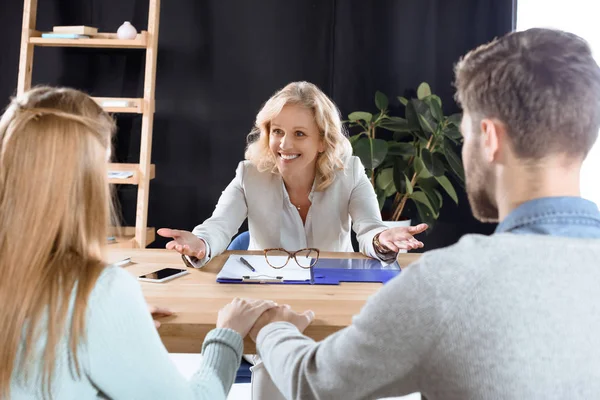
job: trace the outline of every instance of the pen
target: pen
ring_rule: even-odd
[[[253,272],[256,272],[255,268],[245,259],[242,257],[240,257],[240,261],[248,268]]]

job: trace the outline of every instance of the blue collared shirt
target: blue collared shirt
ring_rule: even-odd
[[[600,238],[600,212],[596,204],[580,197],[546,197],[527,201],[516,208],[497,226],[495,233],[507,232],[521,234],[536,234],[578,238]]]

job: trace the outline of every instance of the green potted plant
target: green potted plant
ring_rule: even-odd
[[[388,109],[389,101],[387,96],[378,90],[375,95],[375,102],[378,112],[374,113],[359,111],[349,114],[347,124],[351,130],[359,130],[356,134],[350,137],[354,154],[360,158],[364,166],[378,197],[380,208],[387,204],[391,222],[406,219],[402,214],[408,201],[413,202],[422,222],[432,225],[438,218],[443,201],[442,188],[454,202],[458,203],[457,193],[448,177],[452,175],[459,184],[464,185],[464,170],[456,149],[463,139],[459,130],[461,114],[443,115],[441,98],[432,93],[429,85],[424,82],[419,85],[416,98],[407,99],[403,97],[397,97],[405,109],[405,118],[390,115]]]

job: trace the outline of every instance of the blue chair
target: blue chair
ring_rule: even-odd
[[[244,231],[234,238],[230,244],[227,249],[230,250],[247,250],[249,246],[249,241],[250,237],[248,231]]]
[[[253,365],[242,358],[240,367],[236,374],[235,383],[251,383],[251,373],[250,369]],[[249,231],[244,231],[234,238],[230,244],[227,249],[230,250],[247,250],[249,245]]]

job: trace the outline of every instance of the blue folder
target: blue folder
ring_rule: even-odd
[[[221,283],[276,284],[286,284],[305,285],[309,284],[318,285],[338,285],[342,282],[356,282],[385,283],[396,276],[401,272],[400,266],[395,262],[388,265],[383,265],[380,261],[373,259],[327,259],[323,258],[318,260],[314,267],[311,270],[311,279],[304,281],[283,281],[275,279],[268,279],[258,282],[254,281],[250,282],[239,279],[228,279],[218,278],[217,282]]]
[[[371,259],[319,259],[317,263],[312,270],[312,276],[313,284],[322,285],[337,285],[342,282],[360,282],[385,283],[396,276],[401,272],[399,265],[395,262],[389,265],[383,265],[379,260]]]

